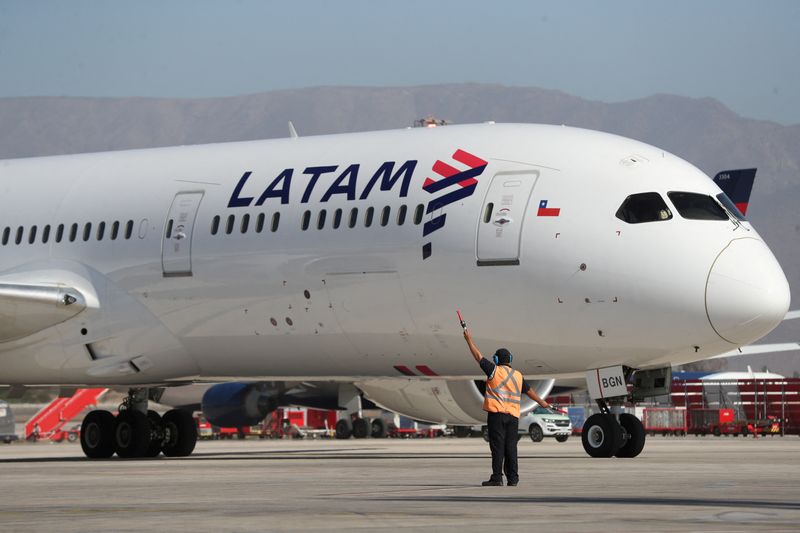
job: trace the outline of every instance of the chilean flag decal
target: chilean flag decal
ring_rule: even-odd
[[[541,200],[539,204],[538,213],[537,211],[537,216],[543,216],[554,217],[560,215],[560,208],[551,208],[547,207],[548,205],[548,200]]]

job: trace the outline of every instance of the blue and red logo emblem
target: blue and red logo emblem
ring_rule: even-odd
[[[442,178],[435,180],[429,177],[424,182],[423,189],[430,194],[434,194],[444,191],[441,195],[434,198],[428,203],[425,214],[430,214],[450,204],[469,197],[474,193],[478,183],[477,179],[483,172],[487,165],[487,161],[458,148],[451,158],[456,162],[468,168],[461,170],[440,160],[435,161],[432,170]],[[446,213],[443,213],[424,223],[423,237],[425,237],[445,226],[446,219]],[[432,255],[432,243],[429,241],[424,244],[422,249],[423,261]]]

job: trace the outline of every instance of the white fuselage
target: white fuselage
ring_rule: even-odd
[[[0,344],[0,384],[155,384],[173,381],[244,379],[337,379],[433,373],[452,378],[476,376],[477,368],[463,341],[455,310],[460,308],[482,350],[490,354],[501,345],[514,352],[515,366],[528,375],[565,375],[616,364],[638,367],[703,359],[760,338],[779,322],[788,307],[788,285],[772,254],[748,223],[683,219],[666,197],[671,190],[717,195],[720,191],[707,176],[680,158],[645,144],[604,133],[554,126],[487,124],[0,161],[1,232],[8,226],[8,241],[0,247],[0,283],[66,284],[86,297],[85,310],[61,323]],[[632,225],[614,216],[627,195],[651,191],[661,194],[675,215],[669,220]],[[473,180],[430,193],[423,184],[444,179],[440,161],[461,172],[471,167],[453,159],[459,149],[487,163]],[[728,282],[729,272],[715,278],[711,269],[737,240],[748,242],[739,259],[757,265],[745,272],[755,278]],[[430,202],[471,186],[471,194],[427,212]],[[426,211],[419,225],[414,220],[418,204]],[[364,227],[368,209],[374,209],[371,227]],[[57,227],[64,224],[64,236],[56,243]],[[116,239],[110,239],[114,222],[120,222]],[[738,286],[758,287],[739,296]],[[706,301],[718,293],[727,300]],[[353,228],[348,217],[358,209]],[[406,220],[397,223],[403,205]],[[494,205],[486,222],[487,202]]]

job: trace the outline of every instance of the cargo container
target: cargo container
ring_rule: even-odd
[[[687,431],[687,418],[685,409],[670,408],[653,408],[649,407],[643,409],[642,416],[642,422],[644,426],[645,432],[652,436],[658,434],[665,436],[672,435],[685,435]]]

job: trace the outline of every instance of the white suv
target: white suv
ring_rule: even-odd
[[[559,442],[564,442],[568,439],[572,432],[572,427],[570,419],[568,415],[555,412],[537,405],[536,408],[520,418],[519,423],[519,429],[520,435],[528,434],[533,442],[541,442],[544,437],[554,437]]]

